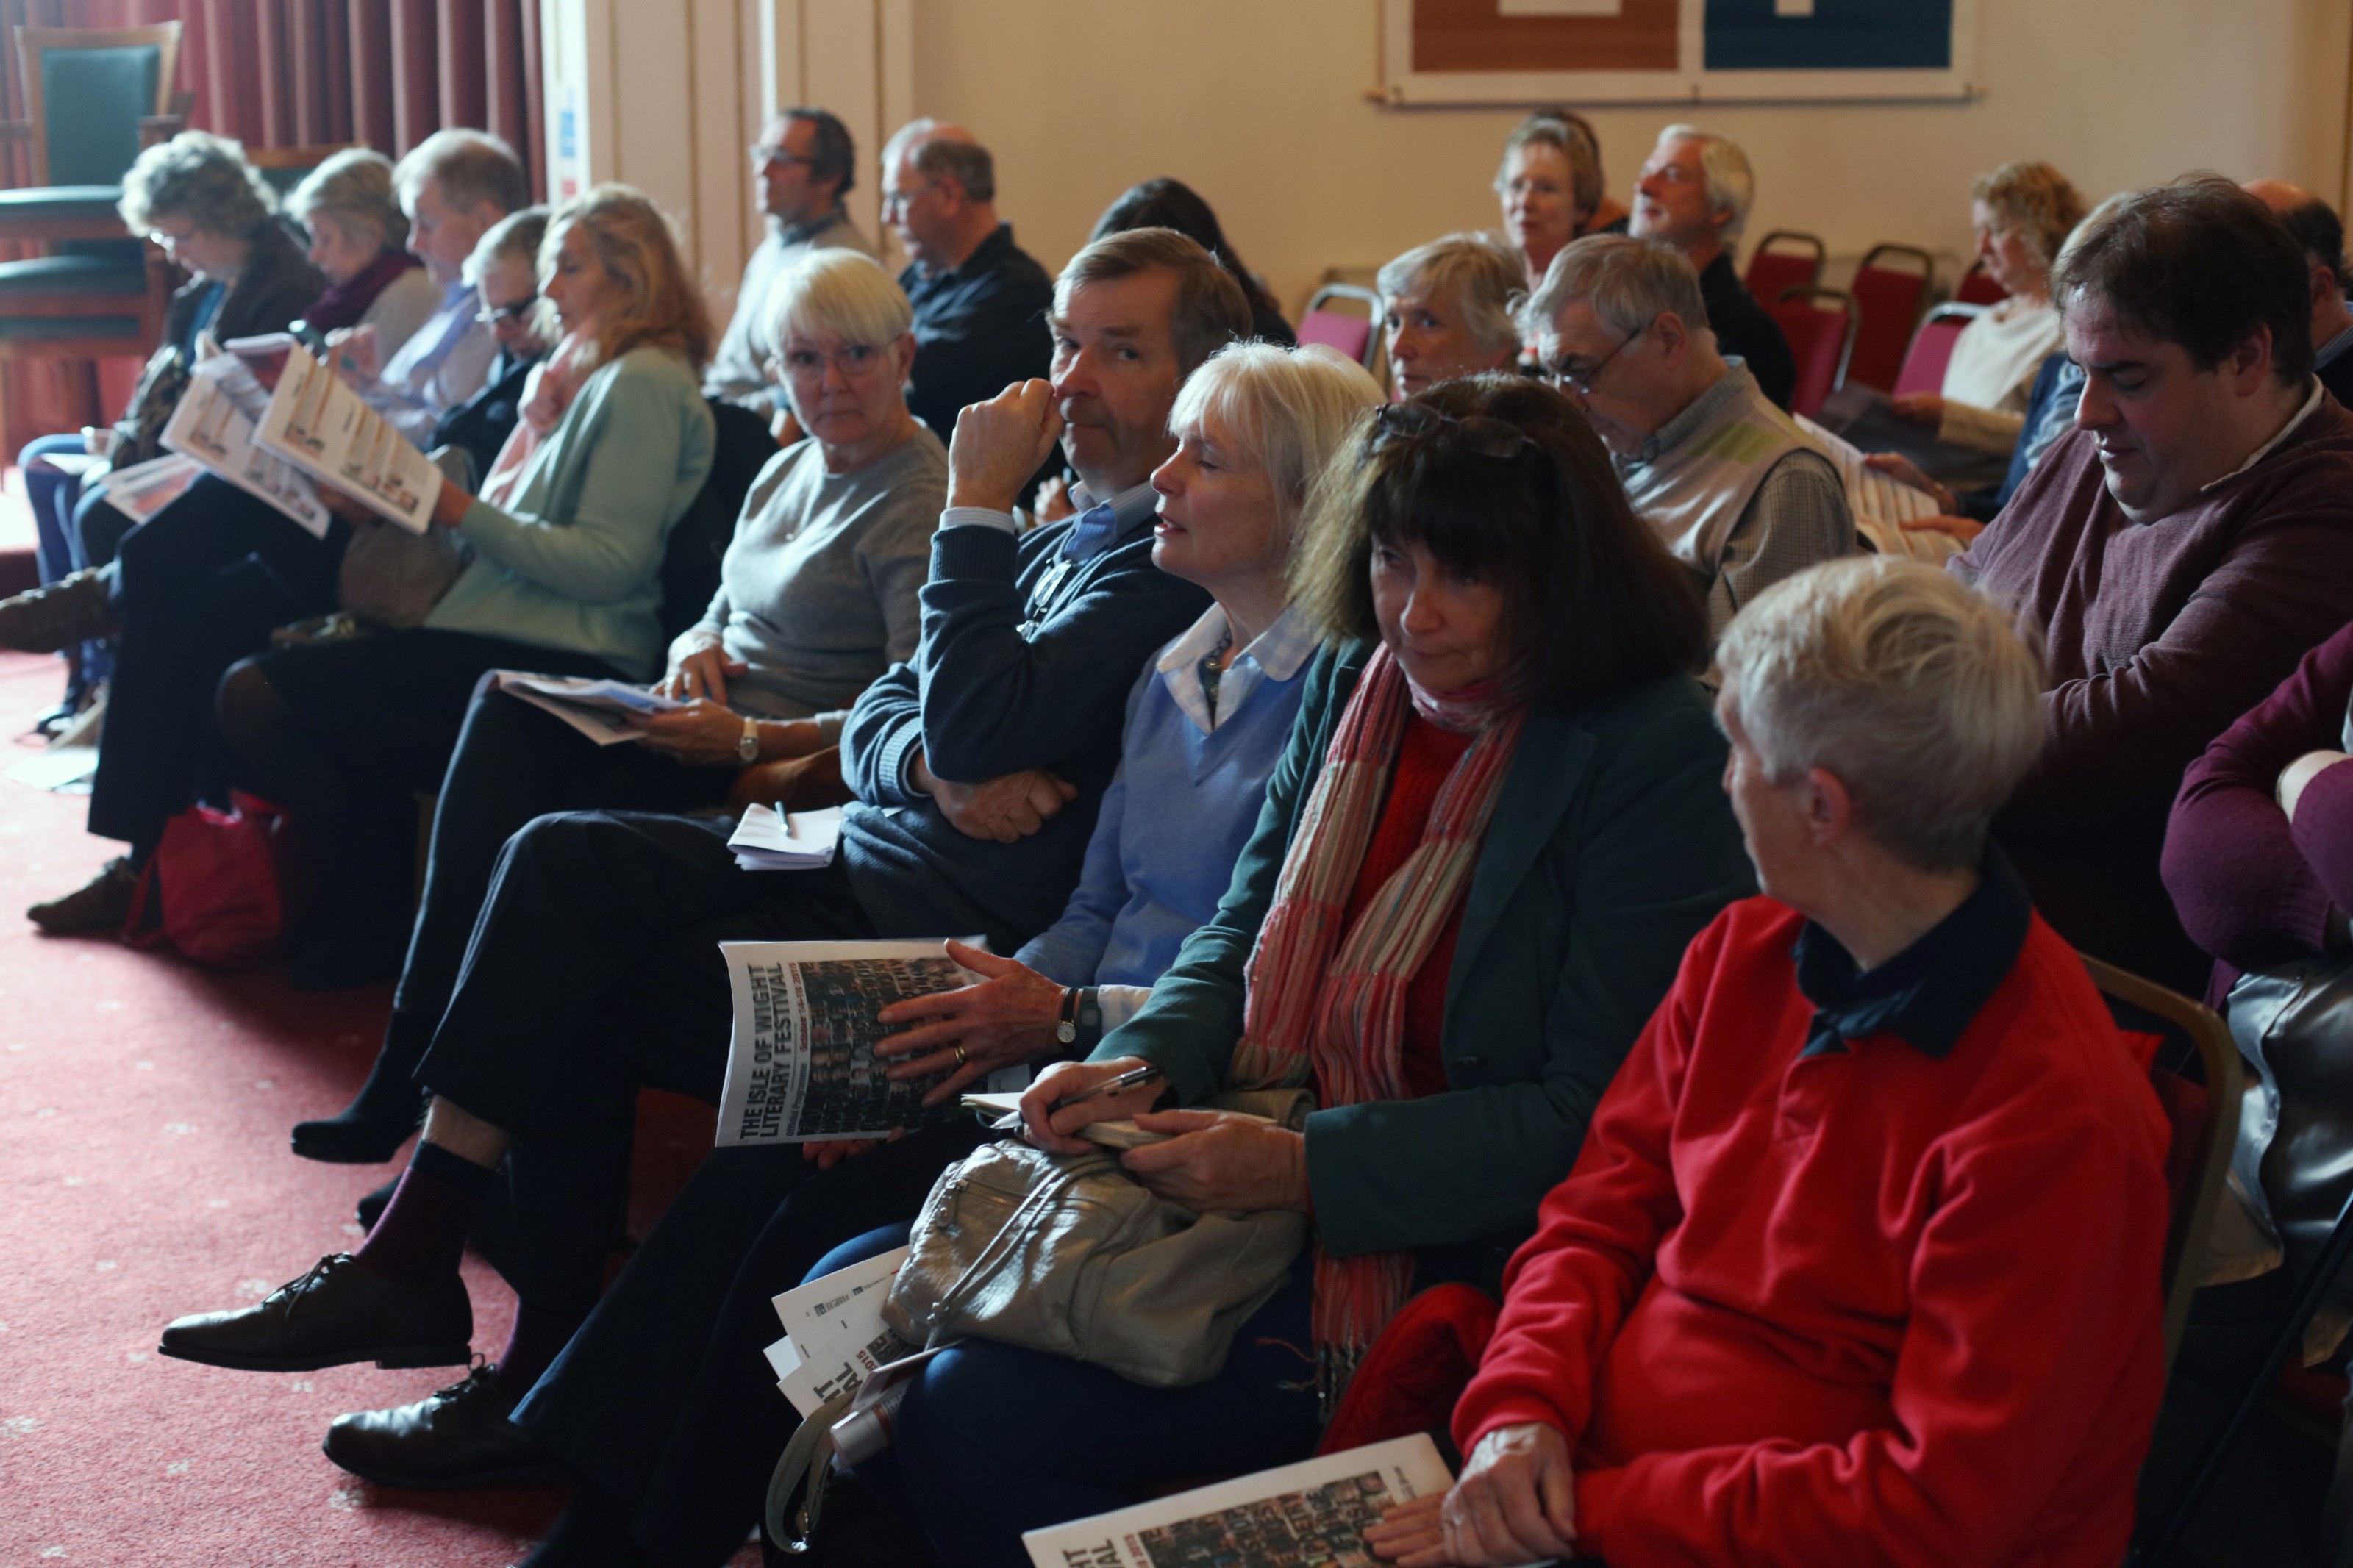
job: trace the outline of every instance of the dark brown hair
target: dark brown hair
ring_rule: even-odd
[[[1567,709],[1601,700],[1638,682],[1699,668],[1706,657],[1707,620],[1695,579],[1633,513],[1606,448],[1563,395],[1531,379],[1491,374],[1440,384],[1409,400],[1451,420],[1483,418],[1513,426],[1528,437],[1514,454],[1495,457],[1457,425],[1413,437],[1377,434],[1372,415],[1334,458],[1315,497],[1292,572],[1297,602],[1333,637],[1378,637],[1369,576],[1373,544],[1420,544],[1451,571],[1494,584],[1502,594],[1505,664],[1527,701]]]
[[[1172,321],[1172,337],[1182,368],[1188,374],[1227,342],[1251,336],[1252,317],[1242,288],[1210,252],[1191,237],[1166,227],[1144,227],[1125,230],[1092,241],[1066,264],[1056,284],[1056,308],[1059,312],[1071,289],[1087,283],[1116,279],[1157,268],[1177,274],[1178,289]]]
[[[2200,371],[2211,370],[2263,328],[2271,332],[2273,369],[2284,386],[2303,387],[2313,373],[2314,351],[2310,334],[2309,265],[2303,247],[2263,202],[2218,174],[2198,174],[2134,195],[2088,226],[2088,232],[2063,256],[2053,278],[2052,296],[2065,313],[2082,298],[2105,302],[2120,324],[2137,333],[2181,345]]]

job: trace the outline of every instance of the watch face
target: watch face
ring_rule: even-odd
[[[1066,1045],[1074,1041],[1076,1034],[1075,1025],[1068,1021],[1062,1021],[1056,1026],[1056,1037],[1059,1042]]]

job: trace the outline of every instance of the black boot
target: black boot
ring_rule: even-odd
[[[332,1163],[380,1163],[390,1160],[419,1125],[431,1096],[413,1076],[430,1039],[431,1025],[414,1015],[394,1012],[368,1079],[352,1103],[334,1117],[301,1122],[292,1129],[292,1152],[300,1157]]]

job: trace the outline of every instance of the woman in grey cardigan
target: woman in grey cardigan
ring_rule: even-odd
[[[754,482],[722,568],[721,586],[704,617],[673,642],[660,689],[690,706],[645,721],[643,743],[596,747],[554,717],[501,691],[476,695],[440,788],[427,879],[382,1052],[367,1084],[345,1112],[295,1127],[295,1152],[339,1163],[387,1160],[416,1126],[423,1094],[411,1075],[448,1001],[499,851],[510,836],[545,812],[593,808],[682,812],[708,809],[756,784],[765,766],[833,745],[845,709],[871,681],[915,650],[931,538],[945,500],[945,448],[907,412],[902,386],[914,351],[910,304],[885,270],[858,252],[827,248],[807,254],[774,284],[765,326],[770,363],[809,437],[777,454]]]
[[[235,666],[220,684],[221,728],[261,793],[288,807],[319,853],[320,908],[335,911],[332,924],[297,955],[296,984],[322,989],[392,973],[406,927],[416,794],[438,787],[479,677],[495,667],[646,679],[660,663],[659,570],[669,532],[702,487],[713,461],[714,425],[697,380],[712,340],[707,310],[659,209],[634,189],[606,184],[565,203],[552,215],[539,260],[543,292],[588,370],[556,425],[495,499],[444,484],[433,522],[454,529],[470,559],[419,626],[274,650]]]

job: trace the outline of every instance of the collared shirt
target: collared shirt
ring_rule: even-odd
[[[426,439],[443,413],[470,400],[486,381],[499,345],[491,328],[475,320],[479,306],[476,289],[459,279],[444,285],[441,308],[398,349],[382,369],[377,384],[364,393],[365,399],[415,443]]]
[[[1053,281],[1041,266],[1015,245],[1011,226],[1001,224],[962,264],[936,271],[911,264],[898,279],[913,308],[917,353],[909,378],[908,405],[912,412],[944,441],[952,437],[956,414],[965,405],[997,395],[1010,384],[1048,374],[1052,348],[1045,317],[1053,297]]]
[[[1221,718],[1238,711],[1262,680],[1289,681],[1318,647],[1321,638],[1297,606],[1287,607],[1276,621],[1237,654],[1220,676],[1218,701],[1213,711],[1205,687],[1201,665],[1228,634],[1229,621],[1223,606],[1213,604],[1192,626],[1174,641],[1156,661],[1155,668],[1181,711],[1204,733],[1214,732]]]
[[[2315,359],[2315,371],[2325,369],[2353,350],[2353,328],[2348,328],[2316,349]]]
[[[1072,486],[1070,494],[1074,517],[1081,516],[1101,504],[1110,504],[1117,517],[1113,533],[1124,533],[1138,516],[1157,507],[1156,494],[1148,479],[1113,497],[1108,503],[1096,502],[1082,481]],[[1018,533],[1021,528],[1011,511],[971,506],[948,506],[940,516],[941,528],[967,525],[994,527],[1009,533]]]
[[[774,411],[783,396],[782,390],[765,377],[763,353],[754,343],[775,280],[809,250],[822,247],[853,249],[871,257],[874,248],[840,206],[812,219],[788,226],[775,225],[748,258],[737,291],[734,310],[702,380],[704,394],[765,413]]]
[[[1981,867],[1981,884],[1957,908],[1905,951],[1869,971],[1858,972],[1853,958],[1826,930],[1809,921],[1792,950],[1799,989],[1817,1008],[1802,1057],[1842,1053],[1855,1041],[1890,1033],[1924,1055],[1941,1060],[1950,1053],[1975,1016],[2011,972],[2026,938],[2033,908],[2022,881],[1999,849],[1989,847]]]
[[[2311,384],[2308,395],[2299,409],[2272,438],[2265,442],[2232,470],[2202,487],[2200,493],[2205,493],[2253,468],[2290,438],[2316,410],[2327,395],[2327,389],[2316,378]]]

